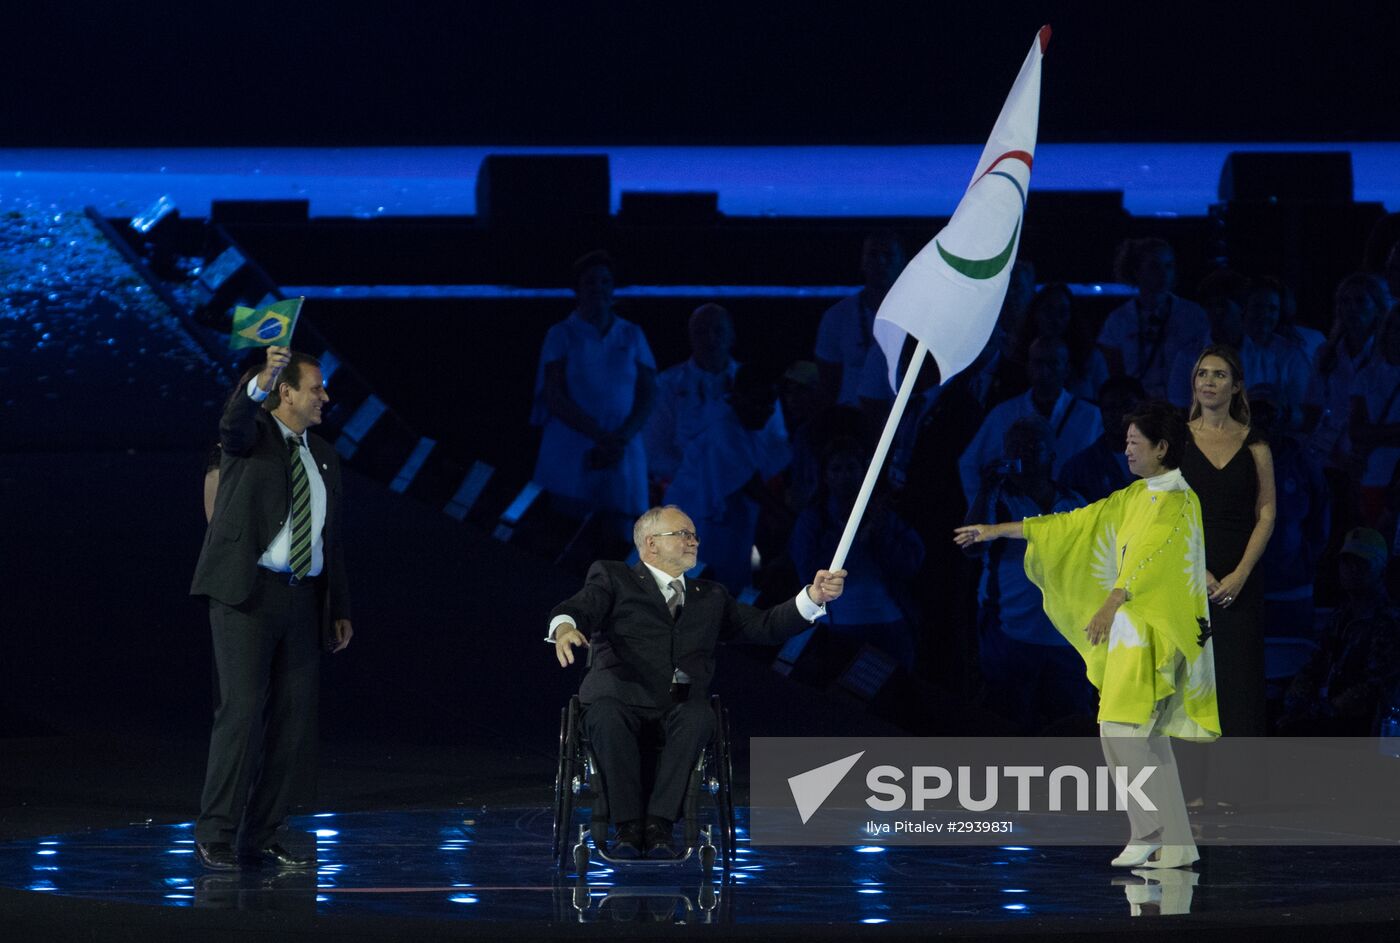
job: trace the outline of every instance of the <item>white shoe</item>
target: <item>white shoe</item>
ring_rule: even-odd
[[[1129,885],[1124,888],[1126,900],[1130,906],[1130,916],[1137,917],[1144,915],[1144,907],[1155,906],[1159,913],[1162,896],[1162,889],[1160,885],[1154,886],[1146,882],[1139,885]]]
[[[1125,892],[1132,916],[1138,916],[1151,912],[1164,916],[1190,913],[1194,889],[1200,877],[1195,871],[1170,869],[1133,869],[1132,874],[1146,883],[1142,887],[1126,886]]]
[[[1177,868],[1187,868],[1199,861],[1199,853],[1195,846],[1172,845],[1161,847],[1157,854],[1141,863],[1141,867],[1158,869]]]
[[[1133,868],[1140,867],[1146,865],[1153,854],[1158,852],[1162,847],[1161,842],[1135,841],[1129,842],[1122,852],[1110,862],[1111,866]]]

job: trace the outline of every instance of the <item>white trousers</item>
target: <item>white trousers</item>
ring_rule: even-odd
[[[1189,857],[1195,857],[1196,848],[1189,823],[1178,770],[1169,737],[1155,732],[1160,713],[1160,706],[1147,723],[1138,725],[1104,721],[1100,725],[1101,741],[1106,761],[1111,768],[1126,767],[1128,782],[1133,782],[1145,766],[1155,766],[1156,770],[1141,787],[1141,791],[1156,809],[1154,813],[1130,798],[1123,797],[1130,823],[1132,841],[1162,841],[1165,850],[1174,845]]]

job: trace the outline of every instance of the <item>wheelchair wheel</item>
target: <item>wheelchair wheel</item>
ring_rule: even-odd
[[[578,751],[577,710],[572,699],[570,704],[561,710],[561,722],[559,746],[559,758],[556,775],[555,798],[555,812],[552,856],[560,868],[566,867],[570,858],[569,840],[574,810],[575,799],[572,787],[572,782],[576,772]]]
[[[700,833],[698,818],[698,796],[707,774],[702,764],[697,763],[691,770],[682,806],[683,840],[685,847],[690,848],[696,846]]]
[[[732,787],[733,778],[731,744],[727,710],[717,701],[715,705],[717,714],[716,739],[716,767],[719,789],[716,798],[719,820],[719,839],[718,843],[722,861],[726,869],[736,862],[736,818]]]

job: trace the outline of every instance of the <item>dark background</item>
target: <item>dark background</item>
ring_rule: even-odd
[[[340,0],[69,1],[17,5],[7,12],[0,144],[14,146],[629,143],[980,143],[1009,86],[1009,63],[1020,62],[1042,22],[1055,28],[1045,68],[1041,141],[1396,139],[1400,94],[1395,58],[1400,32],[1400,4],[1375,0],[1351,3],[905,2],[528,2]]]

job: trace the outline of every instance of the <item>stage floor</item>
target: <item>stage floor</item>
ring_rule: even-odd
[[[191,824],[135,826],[0,844],[0,886],[34,894],[163,908],[272,912],[337,918],[537,925],[629,921],[774,929],[778,926],[892,924],[913,928],[1022,932],[1048,920],[1070,932],[1102,931],[1104,919],[1191,913],[1243,923],[1312,922],[1340,912],[1378,916],[1400,912],[1400,850],[1390,848],[1206,847],[1196,870],[1116,870],[1107,864],[1116,849],[1091,847],[813,848],[751,848],[742,834],[733,871],[702,873],[699,864],[594,866],[582,880],[557,871],[550,862],[551,812],[545,808],[514,808],[325,814],[295,820],[294,827],[315,834],[319,861],[316,872],[247,871],[231,874],[205,873],[194,858]]]

